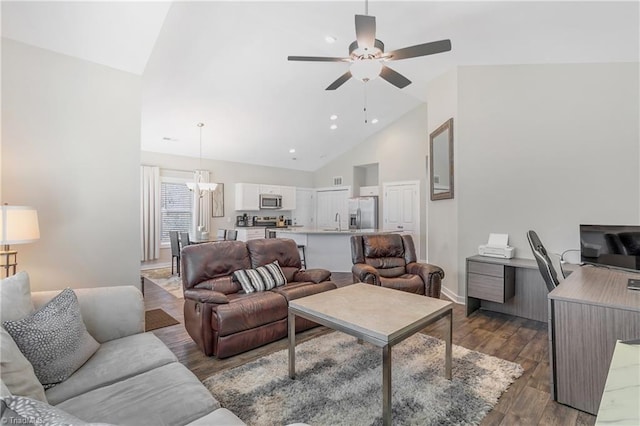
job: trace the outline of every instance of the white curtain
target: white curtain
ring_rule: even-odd
[[[192,234],[198,238],[199,236],[197,231],[199,226],[203,226],[203,231],[209,232],[210,228],[211,206],[211,192],[207,191],[199,191],[200,197],[194,192],[193,215],[193,221]],[[194,173],[194,181],[197,182],[208,183],[210,178],[210,172],[205,170],[196,170]]]
[[[141,199],[141,215],[140,219],[141,223],[141,260],[144,261],[159,259],[160,243],[160,172],[159,167],[153,166],[141,166],[140,171]]]

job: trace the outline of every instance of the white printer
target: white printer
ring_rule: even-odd
[[[509,259],[515,257],[515,248],[508,245],[508,234],[495,234],[491,233],[488,240],[487,244],[479,246],[478,251],[480,255],[485,256],[492,257]]]

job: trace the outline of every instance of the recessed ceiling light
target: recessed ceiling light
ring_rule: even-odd
[[[292,149],[289,150],[289,153],[295,153],[296,151],[296,150],[292,148]]]
[[[330,120],[335,120],[339,117],[335,114],[334,114],[330,116]]]
[[[332,124],[330,127],[331,130],[333,130],[337,129],[338,126],[336,124]]]
[[[177,138],[165,137],[163,137],[162,140],[164,141],[177,142],[178,140]]]
[[[371,120],[371,123],[374,124],[378,123],[379,120],[376,118],[375,118]]]
[[[325,41],[328,43],[333,43],[337,41],[337,38],[334,36],[329,35],[325,36]]]

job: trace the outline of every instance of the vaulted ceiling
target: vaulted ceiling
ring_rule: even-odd
[[[456,1],[428,2],[371,1],[367,8],[377,21],[377,38],[384,42],[386,51],[435,40],[451,39],[452,52],[388,63],[414,83],[401,90],[378,78],[365,84],[352,78],[336,91],[323,90],[349,68],[347,63],[288,62],[287,55],[348,57],[348,45],[355,39],[354,14],[364,14],[366,2],[246,2],[242,1],[206,2],[2,2],[2,36],[142,76],[142,150],[198,157],[199,151],[198,122],[206,123],[202,133],[203,157],[313,171],[428,100],[427,82],[457,65],[623,62],[637,62],[640,49],[639,2],[577,2]],[[325,41],[326,35],[337,39],[332,44]]]

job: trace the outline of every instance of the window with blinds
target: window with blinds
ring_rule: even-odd
[[[175,179],[161,179],[161,243],[170,244],[169,231],[190,232],[192,221],[192,194],[184,182],[176,182]]]

